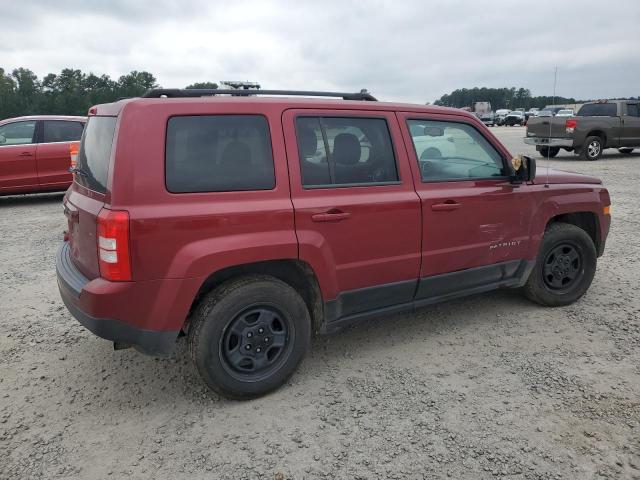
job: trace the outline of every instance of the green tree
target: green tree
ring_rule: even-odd
[[[197,82],[192,84],[184,88],[189,89],[216,89],[218,88],[218,84],[214,82]]]

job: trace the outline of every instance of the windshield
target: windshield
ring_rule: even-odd
[[[83,135],[78,156],[77,169],[77,173],[74,178],[78,183],[92,190],[97,191],[102,193],[106,193],[106,187],[109,164],[117,117],[101,117],[95,116],[89,118],[85,131]]]

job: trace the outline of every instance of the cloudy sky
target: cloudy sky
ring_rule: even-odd
[[[0,0],[0,67],[9,70],[22,66],[31,69],[40,76],[69,67],[117,77],[132,70],[150,70],[164,87],[183,87],[192,82],[245,79],[259,82],[263,88],[320,89],[355,91],[365,87],[382,100],[432,101],[456,88],[479,86],[499,87],[512,86],[530,88],[534,95],[552,95],[554,65],[558,65],[558,95],[580,98],[601,98],[640,95],[640,0],[540,0],[527,2],[516,0],[365,1],[343,0],[292,1],[176,0],[34,0],[22,1]]]

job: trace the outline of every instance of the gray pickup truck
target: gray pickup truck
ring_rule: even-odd
[[[634,100],[604,101],[584,104],[575,116],[567,117],[531,117],[527,124],[527,132],[523,142],[536,146],[536,150],[544,157],[555,157],[561,148],[583,156],[587,160],[598,160],[605,148],[617,148],[621,153],[630,154],[635,147],[640,147],[640,101]]]

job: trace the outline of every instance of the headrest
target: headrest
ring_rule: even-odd
[[[361,154],[361,148],[359,140],[354,134],[343,133],[336,136],[334,140],[333,157],[336,163],[344,165],[354,165],[359,162]]]

